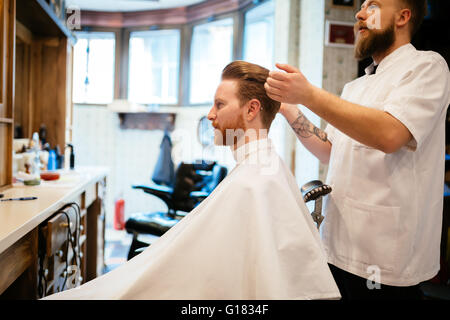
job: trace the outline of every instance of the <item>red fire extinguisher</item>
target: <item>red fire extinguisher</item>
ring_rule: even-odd
[[[124,228],[125,223],[124,222],[124,211],[125,201],[123,198],[119,198],[115,201],[115,205],[114,224],[114,229],[119,230],[123,230]]]

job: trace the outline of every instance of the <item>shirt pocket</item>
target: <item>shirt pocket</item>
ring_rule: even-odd
[[[388,182],[393,173],[387,165],[389,162],[386,153],[353,140],[351,144],[349,159],[347,163],[349,176],[346,178],[347,180],[345,195],[353,199],[357,199],[362,202],[367,203],[378,204],[385,205],[386,200],[389,200],[390,187]]]
[[[374,205],[357,201],[346,197],[343,202],[343,211],[347,220],[346,224],[349,229],[345,238],[349,242],[340,244],[340,251],[338,254],[342,256],[346,259],[362,265],[365,269],[369,266],[376,266],[383,270],[391,272],[395,269],[398,244],[397,243],[400,225],[400,207],[393,207]]]

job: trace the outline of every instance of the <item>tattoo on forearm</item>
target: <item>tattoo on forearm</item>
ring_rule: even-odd
[[[296,134],[299,138],[308,138],[314,135],[318,137],[321,140],[325,142],[329,139],[327,139],[327,134],[323,131],[320,129],[316,127],[304,116],[302,112],[301,113],[299,110],[297,119],[295,120],[290,124]]]

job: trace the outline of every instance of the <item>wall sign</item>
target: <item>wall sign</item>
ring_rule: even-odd
[[[357,0],[332,0],[332,5],[333,7],[337,7],[345,9],[346,8],[350,9],[354,9],[356,8],[356,4]]]
[[[330,21],[327,20],[325,30],[325,46],[335,47],[352,48],[354,44],[355,39],[354,28],[354,24],[350,22],[346,22]]]

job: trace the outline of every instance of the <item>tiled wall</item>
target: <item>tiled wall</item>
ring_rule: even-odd
[[[143,191],[131,189],[132,184],[143,182],[149,183],[153,168],[156,162],[156,154],[159,149],[159,144],[163,135],[161,131],[123,130],[119,130],[119,119],[116,113],[108,111],[105,107],[91,106],[81,106],[75,105],[73,115],[73,142],[76,158],[76,165],[87,166],[95,165],[108,166],[109,170],[106,206],[107,214],[107,223],[111,225],[113,216],[115,199],[122,195],[126,200],[125,207],[126,217],[132,212],[154,208],[158,210],[165,208],[165,204],[151,196],[145,195]]]

